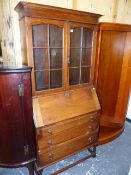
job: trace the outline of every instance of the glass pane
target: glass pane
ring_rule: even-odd
[[[50,75],[50,87],[53,88],[58,88],[62,87],[62,70],[51,70]]]
[[[87,66],[91,65],[91,53],[92,49],[82,49],[82,56],[81,65],[83,66]]]
[[[70,49],[70,67],[79,67],[80,65],[80,55],[81,51],[80,53],[81,49]]]
[[[62,68],[63,56],[63,49],[50,49],[50,65],[51,69],[53,69]]]
[[[83,28],[83,48],[91,48],[92,46],[93,30],[85,28]]]
[[[34,49],[34,66],[35,70],[48,69],[49,67],[48,54],[48,50],[46,49]]]
[[[90,80],[90,68],[88,67],[81,67],[81,82],[80,80],[81,84],[84,83],[88,83]]]
[[[36,86],[36,90],[42,90],[43,89],[44,90],[49,88],[49,71],[38,71],[36,72],[35,73]]]
[[[70,29],[70,47],[81,47],[81,28],[73,28],[75,29]]]
[[[79,68],[70,68],[69,71],[69,83],[70,85],[74,85],[79,84],[80,70]]]
[[[50,40],[49,44],[50,42],[50,47],[63,47],[63,28],[53,25],[50,25],[49,28],[49,42]]]
[[[45,25],[33,25],[32,29],[33,31],[33,46],[36,47],[47,47],[48,43],[48,25],[44,24]]]

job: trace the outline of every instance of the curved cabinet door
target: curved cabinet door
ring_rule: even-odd
[[[23,162],[27,162],[27,161],[32,159],[35,157],[34,152],[34,145],[33,120],[32,107],[31,90],[30,77],[30,73],[0,73],[0,164],[12,165],[13,164],[19,164]]]

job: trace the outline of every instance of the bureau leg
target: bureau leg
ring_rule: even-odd
[[[35,171],[36,175],[42,175],[43,170],[41,170],[37,171],[39,170]]]
[[[31,163],[27,165],[28,171],[29,171],[29,175],[34,175],[34,163]]]
[[[96,156],[96,146],[95,146],[91,148],[88,148],[88,150],[91,154],[94,159]]]
[[[37,167],[36,163],[34,166],[35,174],[38,175],[42,175],[43,169],[42,170],[38,170]]]

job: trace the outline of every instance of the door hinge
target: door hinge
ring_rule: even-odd
[[[25,156],[29,155],[29,145],[25,145],[24,148],[24,154]]]
[[[18,88],[19,96],[24,96],[24,85],[22,83],[18,85]]]

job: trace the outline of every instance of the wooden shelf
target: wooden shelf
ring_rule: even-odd
[[[119,121],[118,121],[113,117],[115,116],[109,116],[101,115],[100,121],[100,125],[103,126],[114,128],[121,128],[123,126],[123,122]]]
[[[124,130],[124,125],[120,128],[113,128],[104,126],[100,126],[99,138],[98,143],[99,145],[107,143],[114,140],[115,139],[119,136],[121,135],[121,134]]]

